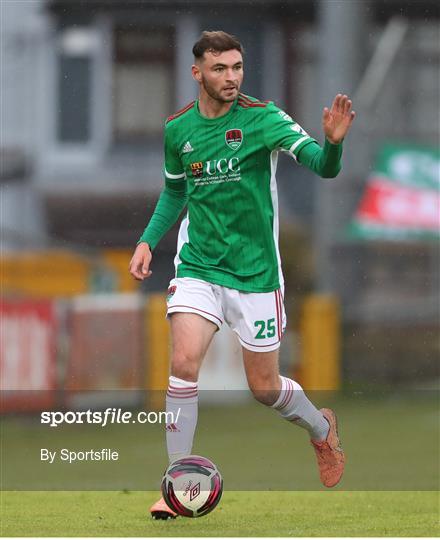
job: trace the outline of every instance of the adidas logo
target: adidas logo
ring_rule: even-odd
[[[182,151],[184,153],[188,153],[193,151],[193,147],[192,147],[190,142],[188,140],[184,145]]]

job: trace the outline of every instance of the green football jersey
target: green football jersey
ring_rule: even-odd
[[[192,277],[246,292],[268,292],[278,289],[283,282],[278,242],[279,227],[277,186],[275,176],[279,151],[285,151],[296,159],[301,149],[314,141],[290,116],[270,102],[264,103],[241,93],[227,113],[221,117],[207,118],[201,115],[197,100],[168,119],[165,129],[165,175],[168,181],[186,183],[188,199],[187,214],[180,226],[175,264],[177,277]]]

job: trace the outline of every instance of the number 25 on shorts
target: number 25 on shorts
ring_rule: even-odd
[[[276,330],[275,323],[275,318],[272,318],[266,321],[262,320],[254,321],[254,326],[259,329],[254,339],[258,339],[273,338],[275,335]]]

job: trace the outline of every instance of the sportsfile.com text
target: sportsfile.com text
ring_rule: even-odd
[[[93,411],[89,409],[85,411],[43,411],[41,414],[41,424],[46,424],[50,427],[57,427],[63,424],[95,424],[104,427],[110,424],[127,424],[131,423],[150,424],[173,424],[179,421],[180,407],[176,413],[163,411],[155,412],[157,411],[140,411],[136,413],[129,411],[124,411],[120,408],[109,408],[102,411]]]

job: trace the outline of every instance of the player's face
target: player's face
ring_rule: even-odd
[[[224,103],[231,102],[237,98],[243,79],[243,61],[241,53],[235,49],[219,53],[205,52],[203,59],[199,62],[194,71],[194,76],[206,92],[211,98]]]

